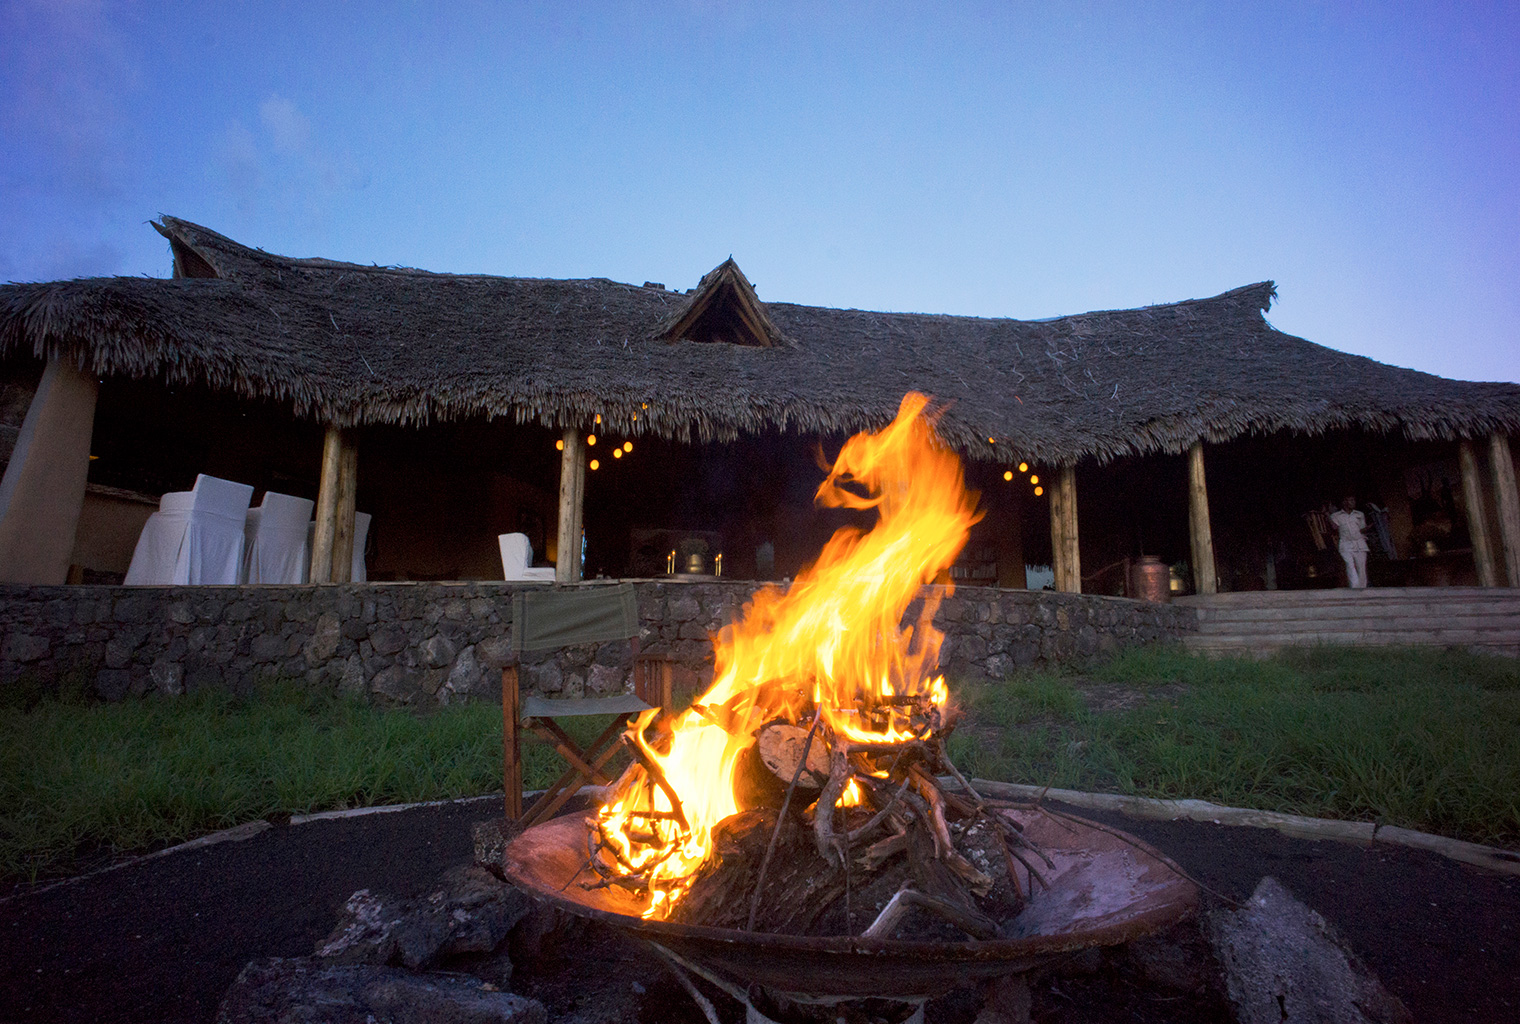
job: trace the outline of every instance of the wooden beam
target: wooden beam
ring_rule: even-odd
[[[333,537],[331,582],[342,583],[351,582],[355,528],[355,507],[357,484],[357,438],[353,429],[342,432],[342,449],[340,455]]]
[[[1191,446],[1188,453],[1189,487],[1189,508],[1191,555],[1195,592],[1201,595],[1217,593],[1218,587],[1207,490],[1202,442],[1198,441]]]
[[[1490,436],[1490,458],[1507,582],[1509,587],[1520,587],[1520,494],[1517,490],[1515,467],[1507,435],[1497,431]]]
[[[1474,446],[1470,439],[1462,439],[1459,444],[1459,460],[1462,489],[1474,559],[1479,585],[1483,587],[1493,587],[1498,585],[1497,566],[1490,541],[1480,470]]]
[[[1081,593],[1080,553],[1079,549],[1075,468],[1072,464],[1059,468],[1050,491],[1052,554],[1055,590],[1062,592]]]
[[[560,482],[556,574],[556,581],[560,583],[575,583],[581,580],[581,540],[583,529],[584,488],[586,468],[586,448],[584,438],[578,429],[564,431]]]
[[[312,583],[326,583],[332,580],[333,556],[333,542],[336,531],[336,517],[338,502],[338,492],[343,446],[342,430],[329,424],[324,437],[318,496],[314,520],[313,543],[308,580]]]
[[[519,697],[519,668],[515,663],[502,669],[503,751],[504,789],[505,800],[504,813],[507,820],[516,821],[522,817],[521,740],[520,733],[521,729]]]

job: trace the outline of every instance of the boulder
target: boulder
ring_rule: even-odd
[[[1262,879],[1250,900],[1237,911],[1214,912],[1210,922],[1210,940],[1225,972],[1226,989],[1239,1024],[1413,1024],[1413,1017],[1400,1001],[1385,990],[1374,974],[1360,961],[1322,916],[1293,897],[1278,881],[1269,876]]]
[[[465,976],[442,974],[417,974],[396,968],[363,964],[339,964],[317,958],[274,958],[250,961],[224,996],[216,1017],[216,1024],[372,1024],[380,1020],[392,1024],[546,1024],[546,1009],[536,1000],[499,990],[496,986]]]
[[[385,965],[397,964],[413,969],[434,965],[447,957],[495,951],[531,906],[528,897],[484,868],[473,864],[446,872],[437,890],[424,898],[404,899],[360,890],[348,899],[335,930],[316,947],[317,957],[338,963]]]

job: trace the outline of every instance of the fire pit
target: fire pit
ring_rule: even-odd
[[[592,816],[570,815],[534,826],[507,846],[504,861],[508,878],[526,891],[570,913],[598,920],[670,951],[743,991],[753,984],[810,1001],[878,997],[913,1003],[971,982],[1024,972],[1063,954],[1093,946],[1119,944],[1171,925],[1196,910],[1197,888],[1167,865],[1163,856],[1133,837],[1065,816],[1015,810],[1003,812],[1018,820],[1057,866],[1045,873],[1051,887],[1034,894],[1018,917],[1004,925],[1011,937],[960,941],[922,941],[841,936],[792,936],[643,919],[644,901],[622,888],[604,885],[587,864],[587,835],[595,827]]]
[[[597,918],[653,943],[699,999],[685,971],[698,974],[747,1004],[756,985],[783,1006],[862,999],[896,1001],[906,1018],[924,999],[966,982],[1019,974],[1059,954],[1095,945],[1119,943],[1178,920],[1196,905],[1195,889],[1157,854],[1130,837],[1082,821],[984,798],[957,770],[947,751],[958,715],[939,665],[942,638],[932,619],[950,588],[946,574],[980,517],[957,458],[939,442],[926,397],[909,393],[890,426],[849,439],[817,491],[818,504],[876,514],[873,529],[841,528],[787,590],[765,587],[714,640],[715,682],[689,709],[665,720],[647,710],[622,737],[633,761],[594,813],[548,822],[527,830],[506,849],[504,868],[513,881],[574,913]]]

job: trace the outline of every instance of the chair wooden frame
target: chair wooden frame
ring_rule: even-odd
[[[619,749],[617,742],[633,718],[643,710],[671,707],[674,663],[665,655],[640,655],[636,636],[631,639],[635,706],[628,699],[600,701],[531,701],[530,708],[540,708],[540,714],[527,715],[521,698],[519,666],[515,662],[503,668],[502,681],[505,815],[525,828],[551,818],[586,784],[607,786],[613,781],[602,771]],[[524,729],[537,733],[569,766],[540,797],[526,816],[523,812],[521,756]],[[584,749],[553,719],[608,712],[599,709],[608,704],[622,704],[610,712],[618,716]],[[578,705],[555,714],[554,704]]]

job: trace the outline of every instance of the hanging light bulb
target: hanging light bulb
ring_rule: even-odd
[[[623,451],[631,453],[633,447],[631,441],[625,441],[623,445]]]
[[[596,443],[596,434],[590,434],[587,438],[587,444],[590,446],[594,446]]]
[[[1006,481],[1010,481],[1013,479],[1013,475],[1012,471],[1005,471],[1002,478]]]
[[[1018,467],[1018,471],[1021,473],[1027,472],[1029,467],[1027,462],[1021,462]]]
[[[602,418],[600,414],[595,414],[594,419],[594,423],[599,424],[602,422]]]
[[[1030,475],[1030,483],[1037,485],[1039,484],[1039,479],[1038,475]]]
[[[623,449],[619,448],[613,450],[613,456],[615,459],[619,459],[624,455]]]
[[[589,463],[589,467],[592,471],[599,469],[599,461],[595,459],[591,459]]]
[[[556,449],[562,452],[564,449],[564,441],[562,439],[555,441]]]
[[[1043,487],[1037,486],[1034,489],[1034,493],[1037,497],[1043,495]]]

